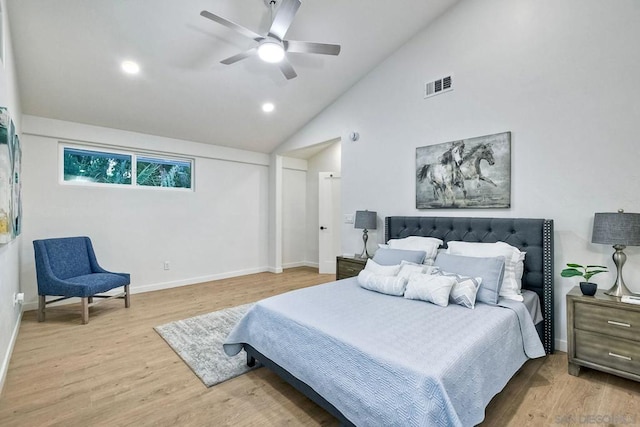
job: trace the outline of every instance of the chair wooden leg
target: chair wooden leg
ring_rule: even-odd
[[[124,287],[125,293],[125,307],[128,308],[130,307],[130,287],[129,285],[125,285]]]
[[[44,295],[39,295],[38,316],[38,322],[42,322],[45,320],[45,316],[46,296]]]
[[[89,316],[88,297],[83,297],[81,298],[82,304],[82,324],[87,324],[89,320]]]

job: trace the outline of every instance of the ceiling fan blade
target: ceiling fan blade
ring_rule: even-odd
[[[341,47],[340,45],[320,43],[300,41],[284,41],[285,50],[288,52],[297,53],[310,53],[314,54],[337,55],[340,53]]]
[[[279,40],[283,40],[285,35],[289,28],[301,4],[300,0],[283,0],[283,1],[276,11],[276,13],[269,31],[269,35],[276,36]]]
[[[246,28],[228,20],[205,10],[204,10],[199,14],[202,16],[238,32],[243,35],[251,39],[258,41],[262,40],[264,37]]]
[[[253,48],[243,52],[235,55],[220,61],[222,64],[229,65],[239,61],[253,55],[257,52],[257,48]]]
[[[293,68],[290,62],[285,58],[283,58],[283,60],[278,64],[280,69],[288,81],[289,80],[294,78],[297,77],[297,74]]]

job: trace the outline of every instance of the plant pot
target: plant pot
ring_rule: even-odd
[[[582,294],[588,296],[594,296],[597,290],[597,284],[589,282],[580,282],[580,287]]]

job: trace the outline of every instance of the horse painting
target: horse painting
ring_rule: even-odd
[[[462,177],[462,179],[455,182],[454,184],[462,190],[464,199],[467,200],[467,191],[465,185],[464,180],[475,180],[475,188],[479,188],[482,180],[496,187],[498,186],[489,178],[481,173],[481,161],[486,160],[491,167],[495,164],[494,154],[492,149],[491,144],[480,144],[473,147],[468,154],[465,154],[459,164],[459,172]]]
[[[459,166],[463,161],[464,141],[459,141],[454,143],[448,150],[444,152],[437,163],[426,164],[417,172],[417,179],[421,182],[426,181],[432,185],[433,189],[434,198],[442,197],[443,204],[447,204],[448,200],[452,206],[456,202],[453,187],[457,182],[462,181],[461,172]]]
[[[416,204],[417,208],[476,207],[510,207],[510,131],[500,134],[492,135],[430,146],[416,148]],[[483,171],[487,166],[491,169]],[[487,183],[484,188],[481,183]]]

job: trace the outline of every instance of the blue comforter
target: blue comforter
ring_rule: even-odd
[[[522,303],[502,300],[499,307],[478,303],[473,310],[455,305],[440,307],[429,303],[381,294],[360,288],[354,278],[298,290],[263,300],[253,306],[231,332],[224,345],[225,352],[231,356],[240,352],[243,343],[247,343],[314,389],[357,426],[472,426],[484,420],[484,411],[491,398],[500,391],[528,358],[540,357],[545,354],[528,312]]]

